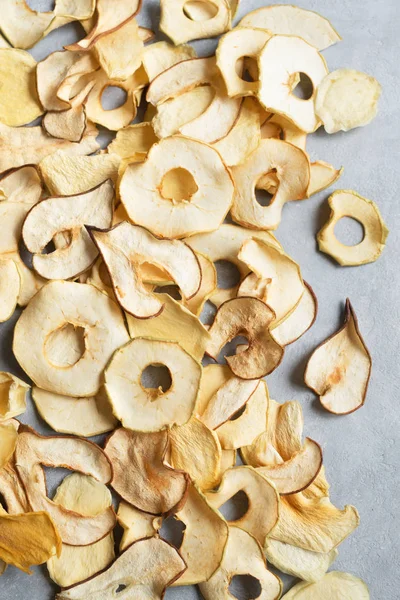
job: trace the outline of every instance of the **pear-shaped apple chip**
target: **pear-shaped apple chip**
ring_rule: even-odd
[[[0,371],[0,422],[13,418],[25,412],[26,408],[26,395],[30,387],[29,385],[11,373]]]
[[[212,0],[212,3],[217,9],[214,15],[204,21],[202,20],[192,20],[184,11],[187,0],[161,0],[160,30],[168,36],[176,45],[184,43],[191,40],[213,37],[221,34],[231,28],[231,12],[228,0]]]
[[[359,330],[357,317],[348,298],[346,302],[344,323],[340,330],[320,345],[314,351],[307,364],[304,378],[306,384],[318,394],[321,404],[330,412],[337,414],[348,414],[358,409],[364,404],[368,386],[372,365],[371,357]]]
[[[352,600],[370,600],[370,596],[368,588],[364,581],[350,574],[336,571],[333,571],[328,573],[315,583],[301,582],[294,586],[281,600],[320,600],[322,597],[325,600],[333,600],[336,598],[348,598]]]
[[[157,517],[153,515],[137,509],[125,501],[121,501],[118,508],[117,518],[119,525],[123,528],[124,532],[121,540],[120,547],[121,552],[125,550],[133,543],[144,538],[154,537],[160,530],[162,523],[162,517]]]
[[[330,566],[334,562],[339,552],[335,549],[327,553],[312,552],[296,546],[271,539],[267,539],[264,545],[264,552],[268,561],[281,571],[288,574],[308,582],[315,582],[322,578]]]

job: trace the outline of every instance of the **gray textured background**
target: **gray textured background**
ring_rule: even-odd
[[[286,205],[277,236],[287,251],[300,263],[304,277],[313,286],[319,301],[318,319],[311,331],[287,350],[284,363],[268,380],[271,397],[279,401],[297,399],[301,401],[305,416],[305,434],[322,443],[332,501],[339,507],[352,502],[361,514],[361,524],[358,530],[340,546],[338,559],[332,568],[350,572],[364,579],[369,586],[372,599],[396,600],[399,596],[398,559],[400,552],[397,515],[399,486],[398,461],[399,423],[398,419],[399,375],[399,280],[398,276],[399,216],[399,100],[399,1],[394,0],[304,0],[297,2],[300,6],[318,11],[330,19],[343,38],[342,42],[324,52],[330,68],[349,67],[368,72],[382,82],[383,92],[378,117],[369,127],[329,137],[321,130],[309,138],[308,149],[313,160],[320,159],[345,167],[344,175],[332,189],[352,189],[377,202],[390,230],[387,248],[376,264],[344,269],[316,250],[315,234],[327,217],[327,193],[323,192],[307,201]],[[344,301],[347,296],[351,298],[360,322],[360,327],[373,358],[373,372],[365,407],[353,414],[343,417],[333,416],[321,409],[315,397],[302,383],[305,363],[313,348],[335,330],[340,323]],[[34,576],[30,577],[10,567],[0,581],[0,598],[10,600],[51,600],[56,589],[45,576],[45,568],[34,569]],[[32,53],[37,60],[82,36],[78,26],[70,25],[51,34],[33,49]],[[11,352],[12,329],[16,318],[0,326],[0,368],[21,374]],[[145,0],[139,23],[156,29],[159,16],[158,1]],[[177,588],[166,592],[168,600],[193,600],[201,597],[195,588]],[[30,403],[28,411],[21,419],[45,433],[50,433]],[[342,241],[354,242],[359,234],[358,228],[343,224],[341,228]],[[239,19],[250,10],[266,4],[263,0],[241,0]],[[215,49],[215,39],[193,44],[200,54],[209,54]],[[28,0],[33,8],[48,9],[49,0]]]

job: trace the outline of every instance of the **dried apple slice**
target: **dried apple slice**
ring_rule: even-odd
[[[306,10],[296,6],[279,4],[265,7],[251,11],[240,21],[239,27],[251,27],[269,30],[273,34],[298,36],[320,51],[325,49],[341,40],[341,36],[337,33],[328,20],[314,11]]]
[[[0,469],[7,465],[14,453],[17,441],[18,432],[12,423],[7,422],[3,423],[0,423]]]
[[[114,413],[124,426],[136,431],[149,432],[156,432],[173,425],[183,425],[188,422],[194,411],[202,370],[201,365],[177,343],[143,338],[135,338],[128,344],[118,350],[113,356],[105,371],[105,388],[110,399]],[[167,367],[172,381],[170,387],[165,391],[161,388],[147,388],[141,381],[142,372],[150,365],[163,365]]]
[[[185,3],[184,7],[184,11],[187,16],[191,19],[195,21],[205,21],[213,17],[218,13],[218,9],[212,1],[208,0],[190,0]],[[239,4],[239,0],[228,0],[229,6],[231,11],[232,19],[235,15]]]
[[[109,569],[83,583],[63,591],[56,595],[56,600],[86,600],[92,596],[98,598],[102,597],[106,600],[112,600],[115,596],[115,590],[125,590],[125,596],[130,597],[144,598],[143,593],[150,600],[162,600],[166,588],[182,575],[186,567],[185,563],[178,551],[165,541],[154,537],[147,539],[139,540],[133,544],[119,556]]]
[[[36,71],[37,75],[37,86],[38,96],[43,107],[49,111],[60,111],[67,110],[70,106],[70,102],[59,99],[57,93],[60,86],[68,76],[71,68],[81,59],[80,55],[67,51],[57,51],[50,54],[43,60],[38,63]]]
[[[26,166],[21,168],[13,169],[0,178],[0,201],[4,201],[29,204],[36,204],[39,200],[41,196],[43,188],[42,181],[37,167],[33,166]]]
[[[280,222],[283,205],[289,201],[302,199],[306,197],[310,176],[309,160],[305,152],[289,143],[275,139],[263,139],[256,150],[248,156],[243,163],[232,168],[232,173],[235,184],[235,191],[232,209],[232,216],[234,220],[247,227],[254,229],[276,229]],[[258,182],[262,176],[275,171],[278,175],[279,184],[269,206],[261,206],[257,201],[255,191],[258,186]]]
[[[227,362],[234,374],[243,379],[255,379],[266,376],[276,369],[283,357],[284,350],[272,337],[269,328],[275,317],[275,313],[264,303],[257,298],[244,297],[226,301],[218,310],[215,319],[209,331],[211,339],[206,349],[207,353],[216,359],[223,346],[237,336],[243,334],[248,340],[248,349],[240,354],[226,357]]]
[[[280,114],[292,121],[295,125],[306,133],[315,131],[320,122],[315,112],[314,104],[317,88],[328,72],[325,60],[315,48],[299,37],[288,35],[274,35],[266,44],[259,55],[258,61],[260,86],[258,93],[258,98],[261,104],[267,111]],[[313,84],[313,93],[309,99],[304,100],[294,95],[293,91],[298,82],[297,76],[300,72],[307,75]],[[277,56],[286,57],[279,62],[279,68],[277,68]]]
[[[0,323],[8,320],[13,315],[17,305],[21,285],[19,272],[14,261],[10,259],[5,260],[1,259],[0,262]],[[3,255],[4,259],[7,255]]]
[[[217,598],[220,600],[229,600],[233,597],[229,590],[230,584],[234,576],[245,574],[250,575],[259,581],[261,592],[259,596],[260,600],[277,600],[281,594],[282,585],[278,577],[268,570],[262,549],[256,539],[248,533],[237,527],[230,526],[228,540],[225,552],[220,566],[211,578],[206,582],[200,583],[199,588],[205,600],[213,600]]]
[[[313,290],[309,284],[304,281],[304,292],[299,302],[291,314],[283,321],[279,325],[273,329],[272,335],[281,346],[286,346],[291,344],[296,341],[310,329],[316,320],[318,309],[318,302]]]
[[[323,161],[317,161],[310,164],[310,181],[307,194],[309,196],[313,195],[329,187],[339,179],[343,172],[343,167],[340,169],[336,169],[331,165]]]
[[[231,14],[230,7],[227,0],[213,0],[212,3],[217,9],[215,15],[204,21],[192,20],[184,11],[187,0],[161,0],[161,14],[159,27],[161,31],[167,35],[176,45],[184,43],[192,40],[213,37],[221,34],[231,28]]]
[[[306,151],[307,138],[307,134],[285,117],[279,114],[273,114],[264,124],[261,129],[261,134],[262,138],[275,137],[273,138],[281,139],[294,145],[302,150]],[[293,90],[298,80],[299,82],[301,77],[298,77],[293,84]],[[268,125],[277,128],[274,130],[268,130]]]
[[[199,289],[201,282],[201,268],[195,253],[184,242],[177,240],[161,240],[142,227],[136,226],[126,222],[122,222],[106,232],[90,228],[89,233],[100,252],[109,272],[116,297],[122,308],[134,316],[140,318],[147,318],[157,316],[163,309],[163,305],[156,294],[149,293],[142,281],[139,268],[142,263],[153,264],[166,272],[171,280],[177,284],[186,300],[193,297]]]
[[[240,112],[241,98],[230,98],[226,96],[226,91],[216,86],[216,91],[212,101],[203,113],[188,123],[184,124],[180,129],[180,133],[185,136],[210,144],[216,143],[228,134],[237,121]]]
[[[156,515],[176,512],[185,503],[189,480],[188,475],[180,471],[175,470],[165,463],[165,457],[169,443],[169,437],[166,431],[154,433],[140,433],[121,428],[115,431],[106,442],[105,451],[111,462],[113,469],[113,478],[111,484],[114,489],[123,499],[131,504],[136,508],[145,512]]]
[[[29,385],[11,373],[0,371],[0,421],[6,421],[25,412],[26,408],[26,395],[30,387]]]
[[[116,349],[128,341],[129,337],[118,305],[107,296],[91,285],[62,281],[55,281],[49,283],[38,292],[20,317],[15,327],[13,349],[18,361],[37,386],[48,391],[76,397],[86,397],[95,395],[100,388],[103,370]],[[73,327],[85,329],[83,355],[72,364],[65,364],[62,339],[57,350],[48,356],[46,352],[51,336],[60,329],[66,328],[70,323]],[[27,337],[29,331],[29,342]]]
[[[186,501],[183,508],[174,516],[185,525],[183,540],[179,550],[188,567],[186,572],[173,584],[177,586],[195,584],[208,580],[220,565],[225,550],[228,537],[228,527],[224,518],[208,504],[205,496],[192,484],[189,487]]]
[[[185,60],[191,59],[196,57],[196,53],[193,47],[183,44],[185,45],[174,46],[164,41],[163,41],[152,44],[144,50],[142,60],[143,66],[150,82],[151,82],[160,74],[176,64]]]
[[[326,132],[331,134],[340,131],[348,131],[354,128],[367,125],[375,118],[378,108],[378,101],[381,94],[381,87],[377,80],[367,74],[351,69],[340,69],[330,73],[319,83],[315,101],[315,109],[316,113],[324,125]]]
[[[70,108],[62,111],[51,111],[47,112],[42,121],[42,125],[46,132],[52,137],[59,138],[73,142],[80,142],[84,134],[87,124],[86,113],[84,103],[88,95],[94,84],[92,81],[78,94],[72,99]]]
[[[357,317],[348,298],[345,309],[344,325],[338,331],[315,349],[307,364],[304,378],[307,385],[318,394],[321,404],[330,412],[337,414],[348,414],[360,408],[364,404],[370,376],[372,364],[371,357],[359,330]]]
[[[206,302],[215,291],[217,284],[217,274],[216,269],[212,261],[207,257],[200,253],[196,253],[196,256],[199,262],[201,270],[201,281],[200,288],[192,298],[186,300],[185,303],[186,307],[194,314],[199,317],[203,309]]]
[[[351,598],[351,600],[369,600],[370,596],[368,588],[364,581],[350,574],[336,571],[328,573],[315,583],[301,582],[294,586],[281,600],[318,600],[322,598],[329,600],[336,598]]]
[[[288,544],[271,539],[267,539],[264,545],[264,552],[268,561],[281,571],[288,574],[308,582],[315,582],[322,578],[330,566],[334,561],[338,554],[338,550],[334,549],[328,553],[313,552]]]
[[[389,231],[384,222],[377,205],[372,201],[365,198],[353,191],[337,190],[330,196],[328,201],[331,211],[329,219],[317,235],[319,250],[330,255],[342,266],[352,266],[365,264],[376,261],[383,251]],[[335,236],[334,230],[337,223],[343,217],[350,217],[358,221],[364,227],[364,238],[360,243],[353,246],[342,244]]]
[[[0,469],[0,492],[4,500],[8,514],[17,514],[30,512],[31,508],[28,501],[26,493],[21,480],[16,470],[15,460],[15,456],[13,456],[6,466]]]
[[[143,160],[146,158],[148,152],[153,144],[157,142],[158,139],[154,131],[152,124],[143,122],[128,126],[118,131],[115,138],[108,147],[107,150],[109,154],[116,154],[122,159],[134,157],[137,157]]]
[[[237,377],[230,377],[227,381],[223,383],[211,397],[201,414],[200,418],[203,423],[211,429],[215,429],[222,425],[232,417],[235,413],[246,405],[250,398],[255,392],[259,383],[257,380],[244,380]]]
[[[162,523],[162,517],[157,517],[139,510],[124,501],[121,501],[118,509],[117,518],[119,525],[123,528],[124,532],[121,540],[120,547],[121,552],[125,550],[133,543],[144,538],[154,537],[160,530]]]
[[[230,368],[226,365],[220,364],[209,364],[204,367],[196,405],[196,414],[201,417],[208,405],[210,401],[215,395],[221,387],[231,379],[232,375]]]
[[[180,238],[197,232],[215,230],[221,224],[230,208],[234,189],[230,173],[217,151],[201,142],[178,136],[175,136],[161,140],[152,146],[144,163],[129,164],[120,182],[120,197],[132,222],[149,229],[152,233],[161,237]],[[181,181],[182,171],[187,172],[192,185],[190,194],[178,186],[174,197],[163,195],[164,187],[171,177]],[[141,198],[140,206],[137,202],[137,196]]]
[[[104,538],[88,546],[70,546],[63,544],[60,556],[51,558],[47,563],[49,574],[52,580],[62,587],[70,586],[87,579],[106,568],[112,563],[115,557],[114,548],[114,537],[111,533]],[[111,494],[106,486],[89,476],[75,473],[64,479],[58,488],[54,497],[54,502],[69,510],[90,517],[94,517],[100,514],[111,506],[112,502]]]

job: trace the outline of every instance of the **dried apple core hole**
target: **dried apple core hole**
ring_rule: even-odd
[[[191,173],[183,168],[179,167],[170,170],[163,177],[160,188],[160,193],[162,198],[175,202],[179,202],[190,201],[193,195],[198,191],[198,187]]]
[[[241,79],[247,82],[253,82],[259,80],[259,71],[257,62],[255,58],[250,56],[245,56],[238,59],[236,63],[236,71]],[[241,65],[243,61],[243,66]]]
[[[101,105],[103,110],[107,111],[119,108],[125,104],[127,100],[127,92],[122,88],[118,86],[110,86],[105,87],[101,95]]]
[[[142,371],[140,383],[143,388],[151,393],[155,390],[158,392],[163,393],[167,392],[172,386],[172,378],[169,369],[165,365],[159,364],[150,364]]]
[[[39,12],[50,12],[54,11],[56,2],[56,0],[25,0],[26,4],[33,10]]]
[[[239,600],[255,600],[261,596],[262,588],[259,580],[251,575],[247,574],[239,574],[233,576],[230,581],[229,588],[229,593]]]
[[[273,194],[268,191],[264,189],[256,189],[255,191],[255,195],[257,203],[263,207],[267,207],[270,206],[275,194]]]
[[[307,74],[300,72],[290,76],[294,79],[298,77],[300,78],[298,82],[291,91],[293,95],[302,100],[309,100],[312,98],[314,91],[314,87],[312,82],[310,78]]]
[[[183,542],[184,534],[186,529],[186,525],[181,521],[172,516],[163,520],[162,526],[159,533],[161,538],[167,541],[172,544],[175,548],[179,549]]]
[[[219,260],[214,263],[217,273],[217,284],[220,289],[230,289],[236,286],[240,283],[241,276],[240,272],[238,268],[233,262],[226,260]]]
[[[334,228],[334,234],[337,239],[343,244],[347,246],[355,246],[361,243],[365,236],[365,231],[363,226],[361,222],[351,217],[344,216],[339,219]]]
[[[236,350],[237,346],[246,344],[247,347],[250,344],[247,338],[242,334],[238,334],[226,343],[222,348],[219,354],[218,358],[218,362],[222,363],[226,363],[225,357],[233,356],[237,353]]]
[[[209,20],[217,15],[218,11],[218,7],[211,2],[204,2],[201,0],[190,0],[183,6],[183,11],[186,17],[193,21],[205,21]],[[199,12],[196,11],[192,16],[189,12],[189,8],[191,8],[194,10],[198,8]]]
[[[242,518],[247,512],[249,508],[249,500],[247,494],[241,489],[218,509],[222,514],[227,521],[234,522]]]
[[[85,328],[74,325],[70,323],[66,323],[50,333],[45,340],[44,349],[45,354],[50,364],[58,368],[70,368],[78,362],[85,352]]]

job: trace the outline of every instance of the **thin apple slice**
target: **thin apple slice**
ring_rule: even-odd
[[[334,571],[327,574],[315,583],[301,582],[294,586],[281,600],[318,600],[321,598],[328,600],[333,600],[336,598],[351,598],[351,600],[369,600],[370,596],[368,588],[364,581],[350,574],[336,571]]]
[[[213,0],[212,4],[217,8],[215,15],[205,21],[201,20],[192,20],[184,11],[187,0],[161,0],[160,30],[164,33],[177,45],[192,40],[213,37],[221,34],[231,28],[231,12],[229,4],[226,0]]]

